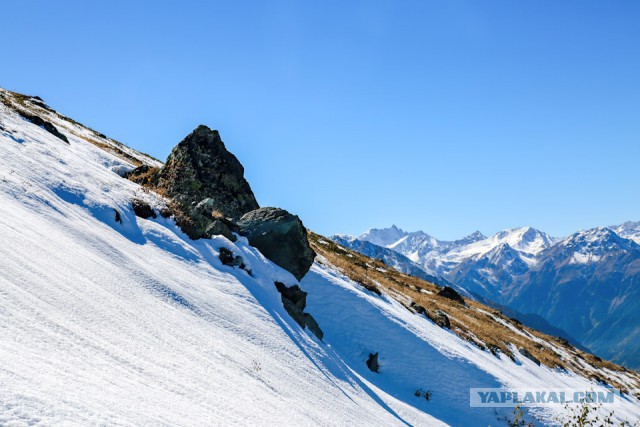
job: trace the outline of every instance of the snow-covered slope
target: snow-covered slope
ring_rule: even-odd
[[[131,200],[139,197],[159,211],[166,201],[118,175],[138,163],[159,164],[152,159],[23,99],[20,107],[39,114],[68,139],[68,143],[0,103],[0,289],[0,425],[60,424],[97,425],[489,425],[512,410],[469,407],[469,387],[515,386],[576,387],[600,390],[602,386],[576,373],[536,365],[525,357],[494,356],[425,318],[409,312],[392,297],[370,294],[320,258],[300,284],[308,293],[308,308],[324,331],[324,343],[299,327],[285,311],[273,281],[293,285],[296,278],[266,259],[242,237],[235,244],[223,237],[192,241],[167,217],[140,219],[131,209]],[[631,421],[640,417],[640,401],[629,395],[616,410],[617,416]],[[223,247],[241,256],[250,272],[223,265],[217,257]],[[380,352],[380,373],[369,372],[365,362],[370,351]],[[623,372],[607,372],[632,389],[638,379]],[[549,422],[562,408],[538,410],[534,411]],[[418,387],[433,390],[430,402],[413,394]],[[561,353],[561,346],[545,343]]]
[[[299,328],[285,312],[272,282],[296,283],[293,276],[266,260],[242,238],[236,245],[223,238],[191,241],[168,219],[143,220],[132,214],[131,198],[142,198],[158,208],[163,202],[115,173],[132,165],[68,132],[69,145],[0,105],[0,226],[0,336],[0,424],[62,423],[89,424],[273,424],[401,423],[388,406],[379,404],[383,392],[374,393],[327,347]],[[217,256],[223,246],[242,256],[253,273],[223,266]],[[428,424],[433,418],[418,412],[413,419]],[[116,222],[114,209],[120,213],[122,224]],[[55,123],[64,134],[64,123]]]

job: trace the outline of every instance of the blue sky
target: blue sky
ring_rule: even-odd
[[[219,129],[228,148],[238,156],[261,205],[277,205],[299,214],[307,226],[321,233],[360,233],[369,228],[396,224],[406,229],[421,229],[446,240],[479,230],[485,233],[527,224],[561,236],[582,228],[640,219],[640,1],[459,1],[309,1],[165,2],[4,0],[0,33],[0,87],[40,96],[61,112],[138,149],[164,160],[172,147],[200,123]]]

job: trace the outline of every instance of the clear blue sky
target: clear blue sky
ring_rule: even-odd
[[[0,33],[0,87],[41,96],[57,110],[98,130],[164,160],[172,147],[200,123],[219,129],[228,148],[238,156],[261,205],[277,205],[299,214],[308,227],[325,234],[340,232],[357,234],[368,228],[396,224],[407,229],[422,229],[440,238],[456,238],[478,229],[486,234],[508,227],[531,225],[560,236],[578,229],[640,219],[640,1],[487,0],[395,1],[107,1],[3,0]]]

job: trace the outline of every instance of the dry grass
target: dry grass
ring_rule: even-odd
[[[569,370],[590,378],[602,381],[623,391],[640,386],[640,375],[634,372],[581,351],[557,339],[522,325],[517,320],[506,317],[500,311],[467,298],[464,305],[436,294],[442,289],[434,284],[399,272],[387,266],[381,260],[375,260],[343,247],[326,238],[310,232],[309,237],[313,249],[349,278],[376,293],[384,292],[393,297],[418,316],[424,307],[427,316],[433,320],[438,310],[442,311],[448,316],[452,332],[482,349],[497,355],[501,353],[514,360],[513,347],[525,349],[544,365],[553,369]],[[623,384],[611,375],[605,375],[603,369],[614,372],[625,372],[632,380],[633,384]]]

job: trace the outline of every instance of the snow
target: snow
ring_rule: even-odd
[[[532,228],[528,227],[524,227],[514,229],[504,230],[486,239],[478,241],[462,247],[454,249],[445,255],[447,261],[454,262],[459,262],[465,259],[475,256],[483,255],[502,245],[507,244],[512,248],[523,253],[535,256],[545,249],[549,248],[553,241],[548,235]]]
[[[614,226],[608,227],[617,233],[620,236],[627,239],[633,240],[635,243],[640,244],[640,221],[636,222],[628,221],[618,226]]]
[[[77,136],[90,132],[80,126],[50,119],[69,139],[69,145],[0,106],[0,234],[0,391],[0,425],[58,424],[159,425],[496,425],[497,419],[493,409],[469,407],[470,387],[601,387],[577,375],[538,366],[525,358],[495,357],[405,308],[392,297],[371,294],[318,259],[300,285],[308,294],[308,309],[325,333],[324,343],[296,324],[284,310],[273,281],[296,284],[292,276],[266,259],[243,238],[233,243],[223,237],[192,242],[169,218],[140,219],[131,210],[131,199],[142,198],[158,210],[165,201],[117,175],[133,166]],[[218,257],[222,246],[243,257],[251,272],[222,265]],[[631,420],[640,418],[640,403],[631,397],[615,410],[618,415]],[[369,371],[365,362],[370,352],[380,352],[380,374]],[[559,409],[534,409],[535,413],[549,420]],[[433,391],[430,402],[413,394],[418,388]],[[115,221],[115,209],[120,213],[122,224]]]
[[[284,310],[272,281],[295,284],[292,275],[269,262],[243,239],[234,244],[224,238],[191,241],[168,219],[145,220],[135,217],[129,203],[134,196],[144,198],[156,207],[162,202],[112,171],[112,167],[126,163],[71,134],[69,145],[1,108],[1,123],[19,143],[3,131],[0,135],[0,231],[3,243],[0,254],[0,424],[118,424],[122,425],[257,424],[402,424],[381,399],[395,400],[364,385],[329,348],[299,328]],[[223,245],[242,255],[254,274],[222,265],[216,256]],[[120,212],[124,224],[115,223],[114,208]],[[419,412],[414,416],[423,422],[432,418]]]
[[[414,314],[390,297],[372,294],[329,267],[316,263],[301,283],[303,289],[309,292],[307,306],[324,330],[326,343],[334,350],[366,381],[385,391],[399,400],[423,410],[450,425],[495,425],[498,417],[492,408],[472,408],[469,404],[469,387],[550,388],[570,388],[602,390],[602,387],[574,374],[537,365],[516,351],[517,363],[502,355],[497,357],[461,339],[449,331],[439,327],[425,317]],[[634,400],[616,408],[616,414],[632,421],[640,416],[638,402]],[[563,408],[536,408],[531,412],[550,423],[563,412]],[[369,371],[365,363],[370,353],[379,352],[380,374]],[[431,401],[415,397],[414,392],[420,388],[433,391]],[[511,409],[497,410],[500,415],[512,415]],[[559,347],[544,343],[555,351],[563,351]],[[526,335],[529,339],[539,340],[532,336]],[[513,328],[516,333],[523,333]]]
[[[571,264],[586,264],[598,262],[601,258],[600,256],[588,253],[574,252],[569,262]]]

